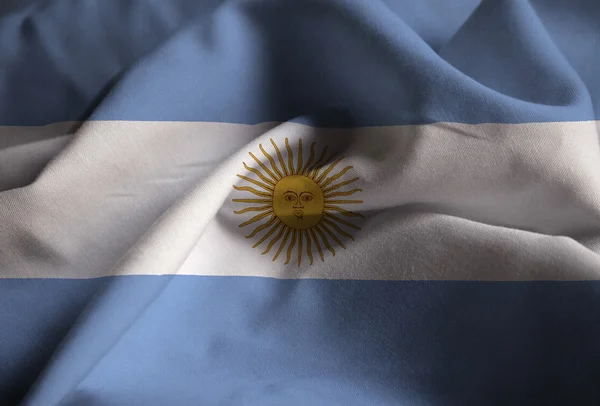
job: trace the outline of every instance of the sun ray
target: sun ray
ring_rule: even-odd
[[[246,203],[272,203],[272,199],[232,199],[233,202]]]
[[[344,159],[344,155],[333,162],[316,180],[317,183],[322,186],[321,183],[323,179],[327,176],[339,162]]]
[[[316,168],[315,172],[313,173],[312,178],[314,180],[318,183],[317,178],[319,175],[319,173],[324,167],[327,163],[331,162],[334,157],[338,155],[338,154],[339,153],[335,152],[325,160],[322,167],[320,167]]]
[[[313,174],[314,172],[325,156],[328,148],[328,146],[324,146],[326,147],[323,149],[320,157],[314,165],[309,169],[307,174],[305,175],[311,178],[313,178]]]
[[[279,221],[274,225],[273,225],[269,231],[256,243],[253,246],[253,248],[255,248],[259,246],[261,244],[277,230],[283,223],[280,221]]]
[[[356,204],[363,203],[363,201],[361,200],[333,200],[325,199],[325,204]]]
[[[251,172],[255,174],[262,180],[270,185],[274,187],[277,184],[270,179],[266,177],[259,171],[255,169],[250,167],[244,162],[243,164],[245,168],[246,169]]]
[[[296,242],[296,238],[297,230],[293,230],[292,233],[292,238],[290,243],[288,247],[286,260],[284,264],[287,265],[291,260],[291,255],[292,251],[295,246]]]
[[[298,154],[298,162],[296,172],[296,174],[301,174],[301,169],[303,164],[303,160],[302,153],[303,155],[302,141],[303,140],[299,139]]]
[[[298,236],[298,267],[302,266],[301,265],[301,257],[303,253],[302,251],[303,245],[303,235],[302,230],[297,230]]]
[[[274,211],[270,210],[263,213],[259,214],[255,216],[251,219],[247,221],[240,224],[239,227],[241,228],[253,223],[266,217],[273,214],[273,212]],[[249,238],[254,235],[250,235],[252,236],[246,237]]]
[[[246,191],[258,196],[263,197],[272,197],[272,193],[261,192],[251,187],[245,186],[239,186],[233,185],[233,187],[237,190],[242,191]]]
[[[331,252],[334,257],[335,255],[335,251],[331,246],[328,241],[326,236],[325,235],[318,226],[314,226],[316,227],[313,227],[322,238],[325,245],[327,249]]]
[[[365,218],[362,214],[346,210],[338,206],[329,205],[325,205],[324,207],[325,211],[330,210],[336,211],[341,213],[343,215],[349,217],[356,217]]]
[[[347,226],[355,229],[360,230],[361,228],[340,218],[330,213],[326,212],[324,212],[324,215],[329,218]]]
[[[338,179],[344,175],[347,171],[353,168],[353,166],[348,166],[343,169],[343,170],[332,176],[326,179],[325,178],[325,182],[321,184],[322,189],[323,188],[330,184],[332,182]]]
[[[256,157],[253,153],[249,152],[249,154],[259,165],[273,180],[277,182],[279,180],[273,172],[272,172]]]
[[[348,185],[360,179],[357,177],[350,180],[333,185],[330,187],[323,190],[323,192],[324,194],[340,188],[341,187]]]
[[[310,153],[309,158],[305,165],[301,171],[300,174],[305,175],[307,170],[313,161],[314,159],[314,149],[316,142],[313,142],[310,147]]]
[[[274,143],[273,139],[270,140],[276,151],[280,164],[284,171],[286,177],[287,176],[289,175],[287,168],[285,164],[281,153],[275,142]]]
[[[287,230],[283,239],[276,254],[273,259],[273,261],[275,261],[283,249],[289,237],[291,230],[291,228],[289,227],[285,227]]]
[[[265,206],[253,207],[249,207],[238,211],[234,211],[235,214],[243,214],[247,212],[258,211],[272,210],[273,206],[271,205],[263,205]]]
[[[309,258],[310,264],[311,266],[313,263],[313,259],[311,247],[311,238],[307,230],[306,229],[302,231],[304,231],[305,237],[307,244],[307,254]]]
[[[260,187],[271,192],[273,192],[274,189],[266,184],[264,184],[258,181],[248,177],[241,175],[238,174],[237,176],[242,179],[247,181]]]
[[[341,242],[329,228],[324,223],[320,223],[318,226],[318,228],[322,228],[336,243],[344,249],[346,249],[345,245]]]
[[[324,218],[323,221],[325,223],[332,227],[341,235],[354,241],[354,237],[351,235],[347,233],[340,228],[333,222],[326,218]]]
[[[348,196],[353,194],[357,192],[362,192],[362,189],[357,188],[349,191],[337,192],[332,193],[324,195],[325,199],[327,199],[333,197]]]
[[[281,238],[287,227],[288,226],[283,225],[281,229],[277,235],[270,241],[266,249],[260,254],[263,255],[267,254],[276,242]]]
[[[264,155],[266,156],[272,167],[279,177],[280,178],[284,177],[283,176],[283,175],[279,170],[274,160],[265,150],[262,145],[263,144],[259,144],[259,147],[263,154]]]
[[[247,236],[244,238],[252,238],[258,233],[263,230],[268,228],[268,227],[272,226],[272,223],[278,218],[275,216],[273,216],[267,223],[260,225],[257,227]]]
[[[288,161],[290,174],[294,174],[293,154],[293,152],[289,144],[289,141],[287,137],[285,140],[285,143],[288,154]]]
[[[322,249],[317,237],[314,231],[314,228],[312,228],[309,230],[313,240],[314,240],[316,246],[320,256],[321,260],[324,261],[324,257]]]

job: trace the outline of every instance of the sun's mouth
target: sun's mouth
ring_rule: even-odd
[[[298,210],[293,210],[293,214],[299,219],[302,219],[303,217],[303,210],[300,210],[296,209]]]

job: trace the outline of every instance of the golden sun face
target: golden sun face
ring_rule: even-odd
[[[259,148],[270,164],[271,169],[253,154],[249,153],[260,169],[250,167],[244,162],[245,169],[254,174],[256,178],[240,175],[236,175],[241,179],[260,188],[261,190],[248,186],[232,186],[237,190],[251,193],[254,198],[242,199],[233,199],[233,202],[253,205],[233,213],[244,214],[250,212],[260,212],[239,226],[244,227],[262,220],[266,221],[258,226],[245,238],[253,238],[263,231],[264,235],[253,245],[254,249],[269,240],[263,254],[267,254],[278,243],[278,248],[273,258],[274,262],[287,246],[285,265],[290,262],[295,247],[299,266],[305,252],[311,264],[313,264],[313,246],[323,262],[324,258],[323,249],[327,249],[335,256],[335,252],[332,242],[345,249],[342,239],[346,238],[354,240],[348,229],[361,230],[348,218],[364,218],[361,214],[344,209],[341,205],[362,203],[362,200],[337,199],[340,197],[353,195],[363,189],[340,190],[360,179],[356,177],[345,181],[341,179],[353,166],[348,166],[336,172],[335,168],[345,157],[339,158],[332,162],[333,156],[323,161],[327,151],[327,146],[323,150],[319,159],[313,163],[315,158],[314,149],[316,143],[311,143],[309,159],[303,163],[302,154],[302,140],[299,140],[297,166],[295,166],[293,152],[286,137],[287,165],[276,143],[271,139],[279,164],[275,160],[260,144]]]
[[[290,175],[279,180],[274,189],[273,196],[273,205],[274,213],[283,223],[292,228],[302,230],[311,228],[318,224],[322,218],[324,207],[324,197],[320,187],[315,181],[307,176],[301,175]]]

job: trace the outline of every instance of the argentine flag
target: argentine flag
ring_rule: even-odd
[[[53,406],[181,406],[254,405],[261,406],[600,405],[600,2],[593,0],[129,0],[31,0],[0,2],[0,405]]]

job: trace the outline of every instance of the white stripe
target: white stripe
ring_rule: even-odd
[[[372,127],[353,129],[317,129],[294,123],[251,125],[216,123],[99,121],[84,123],[68,146],[41,173],[29,186],[0,193],[0,278],[86,278],[112,275],[145,274],[240,275],[285,278],[480,280],[600,280],[600,154],[597,122],[584,122],[474,125],[445,123],[417,126]],[[354,167],[343,179],[359,176],[360,210],[366,217],[359,231],[353,231],[355,241],[344,241],[347,250],[336,249],[335,258],[326,249],[324,263],[313,248],[315,262],[311,267],[305,254],[300,267],[261,254],[238,226],[244,217],[232,213],[242,207],[230,200],[241,195],[231,187],[240,180],[235,175],[246,173],[242,162],[251,163],[248,151],[260,156],[259,142],[267,146],[273,138],[281,149],[286,136],[295,147],[301,137],[305,161],[311,141],[337,148],[346,156],[343,163]],[[2,137],[22,130],[18,127],[0,128]]]

